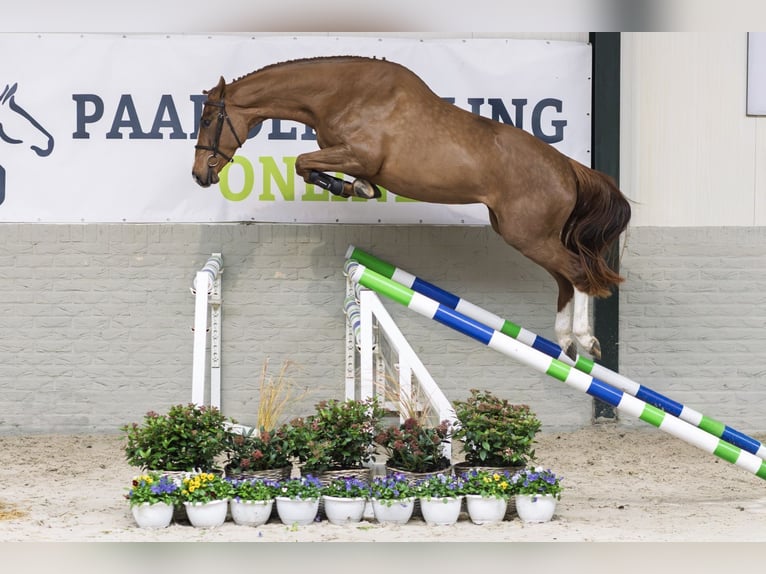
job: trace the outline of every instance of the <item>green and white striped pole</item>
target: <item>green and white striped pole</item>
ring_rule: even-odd
[[[518,341],[511,337],[409,288],[369,269],[355,260],[348,260],[345,265],[345,271],[352,281],[391,299],[424,316],[432,319],[478,341],[495,350],[515,359],[524,365],[551,376],[578,390],[582,391],[611,405],[620,411],[636,417],[668,433],[726,461],[741,467],[766,480],[766,463],[758,457],[635,397]]]
[[[677,417],[761,458],[766,460],[766,447],[759,441],[745,434],[682,404],[584,357],[578,357],[576,362],[571,360],[557,344],[521,327],[404,270],[382,260],[354,246],[350,246],[346,254],[346,258],[355,260],[376,272],[457,311],[556,359],[634,396]]]

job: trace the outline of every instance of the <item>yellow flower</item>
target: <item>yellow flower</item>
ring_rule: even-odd
[[[504,481],[500,483],[500,488],[504,490],[508,487],[508,483],[505,481]]]
[[[496,482],[500,480],[500,475],[498,473],[494,473],[493,476],[493,478]]]

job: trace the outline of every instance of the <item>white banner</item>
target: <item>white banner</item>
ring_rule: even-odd
[[[269,64],[299,58],[333,55],[377,56],[404,64],[421,77],[437,94],[460,107],[527,130],[583,163],[590,166],[591,49],[588,44],[529,40],[423,40],[317,36],[285,37],[151,35],[58,35],[0,34],[0,222],[205,222],[254,221],[320,223],[372,223],[487,224],[487,211],[483,205],[450,206],[403,201],[391,192],[376,200],[341,199],[305,183],[294,172],[295,156],[318,148],[310,129],[290,121],[267,120],[239,151],[220,185],[204,189],[194,184],[191,175],[197,124],[204,99],[201,91],[213,88],[222,74],[227,82]]]

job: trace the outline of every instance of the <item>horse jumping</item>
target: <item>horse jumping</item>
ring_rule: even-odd
[[[558,283],[558,295],[555,331],[559,345],[574,359],[578,344],[593,356],[600,357],[600,344],[590,331],[588,305],[590,296],[606,297],[622,278],[608,266],[603,253],[629,225],[630,205],[611,178],[572,159],[523,130],[470,113],[442,100],[411,70],[390,61],[350,56],[304,59],[270,65],[226,84],[223,78],[208,93],[201,120],[192,174],[196,182],[204,188],[219,181],[218,174],[245,140],[251,127],[267,119],[295,120],[311,127],[316,131],[319,150],[300,155],[296,161],[296,172],[307,182],[321,186],[338,195],[372,198],[379,194],[378,185],[401,196],[425,202],[448,204],[482,203],[488,207],[491,226],[509,244],[550,273]],[[337,179],[323,172],[341,172],[355,179],[351,182]]]

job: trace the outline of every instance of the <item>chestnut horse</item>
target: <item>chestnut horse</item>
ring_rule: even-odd
[[[446,204],[482,203],[488,207],[491,226],[506,242],[552,274],[559,288],[555,332],[559,344],[572,359],[578,353],[575,341],[592,356],[600,357],[600,345],[590,331],[588,305],[590,296],[609,296],[612,286],[623,279],[607,265],[603,252],[618,238],[630,220],[630,205],[610,177],[584,166],[521,129],[470,113],[442,100],[419,77],[406,68],[390,61],[350,56],[296,60],[270,65],[226,84],[223,77],[209,93],[202,114],[192,173],[196,182],[203,187],[219,182],[218,173],[244,142],[251,127],[267,119],[293,120],[311,126],[316,131],[319,150],[297,156],[296,171],[303,179],[341,196],[378,197],[378,185],[396,194],[419,201]],[[356,179],[349,183],[323,172],[343,173]]]

